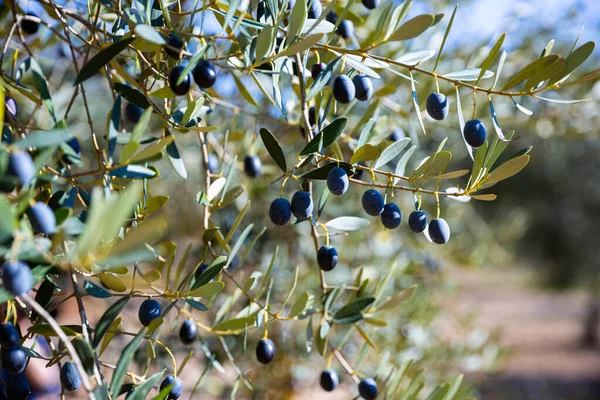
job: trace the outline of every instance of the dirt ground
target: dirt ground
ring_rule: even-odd
[[[450,277],[459,287],[460,294],[450,306],[464,312],[475,312],[479,325],[487,328],[500,327],[502,334],[501,343],[509,348],[509,354],[496,372],[485,377],[474,376],[470,379],[480,387],[478,399],[487,400],[521,399],[526,400],[583,400],[600,399],[600,348],[590,349],[581,346],[582,327],[581,322],[586,310],[586,295],[582,292],[554,292],[536,288],[533,284],[535,277],[522,269],[511,268],[507,269],[473,270],[461,268],[450,271]]]

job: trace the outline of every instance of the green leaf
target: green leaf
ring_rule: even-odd
[[[86,372],[90,375],[94,375],[95,363],[95,357],[93,351],[88,342],[81,337],[76,337],[72,342],[73,346],[77,353]]]
[[[207,284],[213,279],[220,274],[222,270],[225,266],[227,262],[227,256],[220,256],[215,259],[193,284],[191,289],[193,290]]]
[[[286,43],[286,47],[290,45],[296,36],[301,30],[306,20],[307,14],[307,1],[301,1],[299,2],[295,2],[290,16],[289,23],[287,31]]]
[[[324,34],[313,34],[295,42],[277,55],[278,58],[283,57],[289,56],[293,55],[297,53],[301,53],[306,50],[310,48],[316,44],[323,38]],[[304,2],[300,2],[301,5]]]
[[[550,79],[558,75],[562,71],[563,71],[567,63],[565,59],[559,56],[553,63],[549,64],[544,67],[539,69],[536,73],[527,80],[524,87],[527,89],[531,88],[534,89],[542,82]]]
[[[248,327],[253,325],[256,319],[256,315],[252,315],[244,318],[237,318],[225,321],[222,322],[212,327],[212,332],[235,333],[244,330]]]
[[[568,86],[580,84],[591,80],[594,80],[600,77],[600,69],[597,69],[575,80],[564,85],[562,86]]]
[[[518,157],[511,159],[500,165],[491,172],[482,181],[483,184],[480,189],[488,188],[503,180],[507,179],[515,175],[523,169],[528,164],[530,157],[529,155],[523,155]]]
[[[123,350],[115,368],[110,385],[109,391],[112,398],[116,398],[120,394],[120,390],[124,379],[128,369],[129,365],[133,358],[134,354],[145,335],[148,328],[143,328]]]
[[[38,324],[31,326],[26,330],[31,333],[45,336],[49,336],[53,337],[58,336],[52,327],[48,324],[38,323]],[[60,325],[61,330],[68,336],[74,336],[81,335],[82,331],[80,325]]]
[[[103,288],[88,280],[84,280],[84,282],[83,286],[85,291],[90,295],[97,298],[107,298],[112,297],[112,294]]]
[[[423,14],[415,17],[407,21],[403,24],[394,32],[390,35],[387,41],[399,41],[408,40],[416,37],[420,35],[433,25],[436,20],[436,16],[433,14]]]
[[[147,41],[159,45],[163,45],[167,43],[163,37],[160,33],[156,31],[156,29],[151,26],[147,25],[137,25],[135,28],[135,33],[142,38]]]
[[[92,345],[95,349],[101,341],[103,336],[105,335],[112,323],[125,308],[131,298],[129,296],[125,296],[116,302],[106,310],[100,319],[95,329],[94,337],[92,343]]]
[[[428,60],[432,58],[436,54],[436,50],[429,49],[427,50],[421,50],[411,51],[404,54],[396,59],[395,60],[396,62],[401,63],[407,65],[416,65]]]
[[[384,150],[381,155],[374,164],[373,169],[378,169],[382,167],[399,155],[410,142],[411,138],[403,138],[393,143]]]
[[[311,140],[298,155],[302,156],[319,151],[319,145],[322,137],[323,148],[325,148],[336,142],[343,132],[349,119],[345,118],[339,118],[334,121],[328,125]]]
[[[155,176],[156,172],[153,170],[140,165],[131,164],[109,171],[109,175],[117,177],[131,179],[142,179],[151,178]]]
[[[120,128],[121,110],[121,97],[122,96],[118,95],[115,100],[114,104],[110,113],[109,127],[108,134],[108,153],[112,161],[116,148],[117,140]]]
[[[202,303],[198,301],[192,299],[186,298],[186,303],[187,303],[194,308],[199,310],[202,311],[207,311],[208,309],[208,307]]]
[[[486,79],[495,76],[493,72],[488,70],[482,73],[480,68],[471,68],[449,73],[444,75],[446,78],[463,81],[477,81],[481,79]]]
[[[355,169],[351,164],[343,162],[333,162],[327,164],[323,166],[309,171],[299,176],[299,178],[303,179],[312,180],[326,180],[329,172],[332,169],[339,166],[345,170],[350,177],[355,173]]]
[[[398,162],[396,166],[395,173],[395,175],[402,176],[404,176],[405,171],[407,163],[410,158],[416,149],[416,148],[415,144],[404,153]],[[394,181],[396,182],[401,178],[395,178]]]
[[[361,297],[347,304],[340,309],[334,314],[333,319],[334,322],[342,324],[352,323],[357,321],[363,318],[361,311],[368,307],[375,301],[375,297],[371,296],[364,296],[366,297]]]
[[[210,282],[195,289],[187,293],[186,296],[191,297],[207,297],[205,298],[211,297],[217,294],[222,291],[225,286],[223,282],[219,281],[213,281],[215,282]]]
[[[183,179],[187,179],[187,172],[182,158],[181,157],[175,141],[173,140],[166,148],[167,154],[171,163],[177,174],[183,178]]]
[[[169,135],[164,138],[157,141],[153,143],[141,150],[131,158],[131,162],[141,162],[149,159],[155,156],[163,150],[167,146],[171,144],[173,140],[173,136]]]
[[[115,82],[114,87],[115,91],[119,94],[129,102],[134,104],[140,107],[145,109],[149,107],[150,105],[144,94],[137,90],[127,85],[121,83]]]
[[[566,64],[563,69],[559,74],[552,78],[548,84],[550,86],[566,77],[582,64],[590,57],[594,50],[595,46],[595,42],[591,41],[584,44],[572,52],[566,59]]]
[[[16,224],[16,217],[14,209],[4,196],[0,198],[0,240],[3,241],[13,236],[13,234]]]
[[[48,87],[48,83],[46,79],[40,66],[35,59],[29,57],[24,63],[30,68],[33,75],[34,80],[34,84],[36,88],[42,97],[44,104],[48,110],[55,123],[58,121],[55,114],[55,110]]]
[[[75,85],[80,84],[94,75],[101,68],[105,65],[122,51],[126,49],[136,38],[130,37],[132,38],[123,39],[102,50],[86,63],[80,71],[75,81]]]
[[[267,26],[260,32],[257,38],[256,47],[256,62],[260,62],[265,58],[269,56],[273,48],[275,29],[271,26]]]
[[[338,217],[331,220],[326,223],[325,226],[332,229],[346,231],[356,231],[361,229],[369,225],[369,220],[360,217],[348,216],[341,216],[343,217]]]
[[[157,385],[167,369],[163,369],[163,370],[153,375],[148,378],[143,382],[134,388],[132,392],[127,395],[127,400],[145,400],[148,394],[152,389],[156,385]]]
[[[504,41],[506,36],[506,32],[501,35],[501,36],[496,43],[486,58],[481,65],[480,72],[478,76],[474,85],[477,85],[483,77],[484,73],[488,70],[495,60],[499,52]]]
[[[454,9],[450,20],[446,30],[441,44],[440,47],[433,70],[434,71],[436,70],[440,60],[442,53],[444,47],[448,36],[450,31],[458,8],[458,4],[457,4]]]
[[[296,317],[302,313],[307,308],[310,297],[309,293],[308,292],[304,292],[296,301],[292,307],[289,316],[286,318],[291,319],[292,319]]]
[[[539,58],[529,64],[521,70],[514,74],[503,88],[503,91],[511,88],[526,80],[535,75],[539,71],[556,62],[561,56],[555,54],[551,54],[541,58]]]
[[[370,161],[375,160],[381,155],[381,153],[378,148],[370,144],[365,144],[357,149],[354,153],[350,160],[350,163],[353,164],[360,162]]]
[[[237,73],[233,72],[232,75],[236,84],[237,87],[242,97],[251,104],[256,107],[260,107],[258,103],[254,98],[250,91],[248,90],[247,85],[244,84],[238,76]]]
[[[264,128],[260,128],[260,135],[265,147],[273,159],[281,169],[283,172],[287,172],[286,160],[280,145],[277,140],[270,131]]]
[[[34,131],[29,133],[26,137],[15,142],[14,146],[21,149],[25,149],[29,147],[34,147],[41,148],[54,146],[67,141],[73,137],[73,135],[70,131],[62,129],[56,129],[58,130],[42,131]]]

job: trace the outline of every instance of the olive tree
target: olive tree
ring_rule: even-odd
[[[467,394],[454,367],[460,358],[485,351],[486,341],[473,349],[445,346],[430,325],[439,311],[435,260],[428,253],[452,255],[453,212],[466,200],[489,202],[497,198],[490,188],[520,172],[530,160],[530,146],[502,155],[520,134],[502,129],[493,104],[506,100],[526,115],[532,113],[520,104],[522,98],[573,103],[545,93],[597,79],[598,71],[578,76],[576,69],[592,54],[594,43],[576,44],[565,54],[552,53],[552,44],[526,62],[510,63],[502,33],[471,69],[452,70],[453,56],[442,53],[454,22],[468,23],[469,15],[411,14],[412,0],[397,5],[390,1],[337,2],[299,1],[101,1],[66,3],[42,0],[37,13],[13,1],[3,4],[2,97],[3,132],[0,156],[2,195],[0,202],[3,267],[0,297],[5,306],[1,340],[6,396],[27,399],[31,390],[23,373],[28,358],[44,357],[22,344],[28,339],[45,338],[52,352],[46,366],[60,365],[63,393],[81,388],[91,398],[176,398],[208,391],[217,396],[256,393],[282,397],[294,368],[317,367],[321,374],[304,374],[330,392],[342,381],[347,392],[366,398],[463,398]],[[51,313],[69,300],[76,301],[80,325],[60,325]],[[442,31],[438,49],[413,49],[413,39]],[[450,168],[453,155],[448,147],[467,155],[469,163]],[[212,376],[224,375],[225,388],[215,388],[205,382]],[[195,380],[181,380],[180,375],[195,364]],[[20,315],[32,322],[26,331],[17,326]],[[445,383],[449,371],[459,378]],[[502,75],[506,64],[515,72]],[[269,380],[255,378],[258,370]]]

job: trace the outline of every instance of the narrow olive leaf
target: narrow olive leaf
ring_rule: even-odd
[[[93,351],[88,342],[81,337],[76,337],[72,342],[73,346],[77,353],[86,372],[90,375],[94,375],[95,363],[95,357]]]
[[[387,8],[382,11],[374,36],[378,41],[380,39],[382,34],[384,34],[383,40],[388,40],[389,38],[396,30],[403,21],[413,4],[413,0],[407,0],[397,6],[392,13],[391,10],[394,4],[393,2],[388,3]]]
[[[75,85],[77,85],[92,77],[96,72],[122,51],[127,48],[129,44],[133,42],[136,39],[132,37],[131,38],[123,39],[102,50],[86,63],[81,69],[75,81]]]
[[[374,302],[376,298],[372,296],[364,296],[366,297],[361,297],[347,304],[340,309],[334,314],[333,319],[334,322],[343,324],[352,323],[357,321],[363,318],[361,311],[370,306]]]
[[[105,335],[109,328],[112,323],[124,309],[130,300],[130,296],[125,296],[116,302],[110,307],[106,310],[100,319],[95,329],[94,337],[92,343],[92,345],[95,349],[101,341],[103,336]]]
[[[163,370],[153,375],[148,378],[143,382],[135,387],[127,396],[127,400],[145,400],[148,394],[153,387],[158,384],[158,383],[164,374],[167,369],[163,369]]]
[[[587,102],[592,100],[591,98],[583,99],[570,100],[556,99],[548,98],[540,96],[534,96],[535,98],[552,103],[561,104],[575,104],[583,102]]]
[[[467,175],[470,171],[471,170],[460,170],[448,172],[432,177],[432,179],[436,179],[440,180],[445,179],[454,179]]]
[[[171,163],[177,174],[183,178],[183,179],[187,179],[187,171],[185,165],[177,147],[176,142],[173,140],[166,148],[167,155]]]
[[[533,115],[533,111],[530,110],[526,108],[521,105],[513,98],[511,98],[511,99],[516,107],[517,107],[517,109],[526,115],[530,116]]]
[[[563,71],[567,63],[565,59],[559,56],[560,57],[553,62],[541,68],[532,76],[526,81],[524,88],[533,90],[537,88],[539,84],[556,76],[562,71]]]
[[[357,149],[354,153],[350,160],[350,163],[353,164],[360,162],[370,161],[375,160],[380,157],[381,153],[378,148],[370,144],[365,144]]]
[[[413,145],[404,153],[398,162],[396,166],[396,168],[394,174],[398,176],[404,176],[405,171],[407,163],[410,158],[415,151],[416,149],[416,145]],[[396,177],[394,180],[395,183],[399,181],[401,179]]]
[[[440,47],[433,70],[434,71],[436,71],[439,62],[441,57],[442,52],[453,23],[456,12],[458,8],[458,4],[457,4],[454,9],[450,20],[446,30],[441,44]]]
[[[112,176],[131,179],[142,179],[151,178],[155,176],[156,172],[153,170],[140,165],[131,164],[109,171],[109,174]]]
[[[220,256],[215,259],[193,284],[191,289],[193,290],[207,284],[208,283],[217,276],[219,275],[225,266],[227,261],[227,256]]]
[[[292,42],[296,36],[301,30],[305,23],[307,15],[307,2],[303,1],[297,1],[293,6],[287,31],[287,35],[285,44],[287,48]]]
[[[591,41],[584,44],[570,53],[566,60],[566,64],[561,72],[551,79],[547,86],[550,86],[564,79],[565,78],[589,58],[593,52],[595,47],[595,42]]]
[[[488,188],[503,180],[507,179],[515,175],[521,171],[528,164],[530,157],[529,155],[523,155],[518,157],[511,159],[502,164],[501,164],[482,180],[482,185],[480,189]]]
[[[274,37],[275,31],[272,26],[267,26],[260,32],[257,38],[256,47],[256,62],[260,62],[265,58],[269,56],[273,48]]]
[[[395,158],[403,151],[410,142],[411,138],[403,138],[393,143],[384,150],[381,155],[374,164],[373,169],[378,169],[382,167]]]
[[[486,71],[482,74],[480,68],[471,68],[463,70],[455,71],[444,75],[444,77],[451,79],[463,81],[476,81],[480,79],[486,79],[495,75],[492,71]],[[480,74],[483,77],[479,78]]]
[[[344,162],[333,162],[327,164],[323,166],[309,171],[299,176],[299,178],[303,179],[312,180],[326,180],[328,174],[330,170],[338,166],[346,171],[349,176],[351,176],[355,173],[355,169],[351,164]]]
[[[498,121],[491,97],[489,98],[490,112],[494,128],[499,139],[504,142],[509,141],[511,139],[507,139],[503,133]]]
[[[377,307],[378,310],[394,308],[400,303],[409,299],[417,288],[417,285],[413,285],[409,287],[402,290],[388,299],[384,301],[381,305]]]
[[[537,73],[541,69],[555,62],[561,57],[556,54],[552,54],[546,56],[542,58],[539,58],[529,64],[511,77],[502,90],[506,90],[511,88],[528,79]]]
[[[129,365],[133,358],[134,354],[145,335],[147,331],[147,328],[143,328],[123,350],[115,368],[110,385],[109,391],[112,398],[116,398],[120,394],[120,390],[129,366]]]
[[[187,303],[194,308],[200,311],[207,311],[208,309],[208,307],[202,303],[198,301],[192,299],[186,298],[186,303]]]
[[[213,281],[199,287],[187,293],[186,296],[193,297],[199,297],[199,298],[203,297],[207,298],[215,295],[222,291],[225,286],[223,282],[219,281]]]
[[[484,194],[480,195],[471,195],[470,197],[477,200],[484,201],[493,201],[498,197],[494,194]]]
[[[288,319],[292,319],[304,312],[304,310],[308,307],[309,299],[310,301],[310,296],[308,292],[303,292],[305,293],[301,294],[292,307],[290,313],[287,318]]]
[[[421,110],[418,103],[417,92],[416,93],[415,80],[414,82],[412,71],[410,71],[411,85],[411,91],[413,103],[418,119],[421,128],[425,136],[426,132],[422,117]]]
[[[155,44],[162,45],[166,44],[166,42],[162,35],[151,26],[147,25],[137,25],[135,28],[135,33],[142,38],[147,41]]]
[[[360,72],[369,76],[376,79],[380,79],[380,75],[376,72],[369,66],[361,61],[365,58],[357,55],[351,55],[349,54],[345,56],[345,60],[346,64]],[[374,63],[370,63],[377,68],[385,68],[385,66]],[[333,51],[334,54],[342,56],[340,52]],[[370,59],[365,59],[366,61]]]
[[[307,49],[312,47],[319,42],[319,40],[323,39],[324,34],[320,33],[319,34],[313,35],[308,36],[294,43],[289,47],[281,52],[277,54],[277,58],[281,57],[285,57],[293,55],[297,53],[301,53]]]
[[[169,135],[164,138],[157,141],[146,147],[135,154],[131,159],[131,161],[140,163],[139,162],[150,159],[160,152],[173,141],[173,136]]]
[[[108,298],[112,297],[112,294],[103,288],[88,280],[84,280],[84,282],[83,286],[85,291],[90,295],[97,298]]]
[[[238,74],[234,73],[232,75],[239,91],[243,98],[251,104],[256,107],[260,106],[259,105],[249,90],[248,91],[247,85],[245,85],[237,75]]]
[[[227,268],[230,266],[241,247],[253,228],[255,224],[249,224],[240,235],[237,240],[229,255],[225,268]]]
[[[54,328],[47,324],[38,323],[38,324],[28,327],[28,332],[45,336],[58,336],[54,330]],[[80,325],[60,325],[61,330],[68,336],[76,336],[81,335],[82,331]]]
[[[464,135],[464,128],[465,124],[464,117],[461,104],[459,89],[458,85],[455,86],[456,98],[457,108],[459,127],[461,136],[466,147],[467,151],[473,161],[473,151],[472,147],[468,144]]]
[[[48,83],[46,79],[40,66],[34,58],[29,58],[24,62],[28,67],[31,71],[34,79],[34,84],[36,88],[42,97],[44,104],[48,110],[54,122],[58,122],[56,117],[54,105],[48,87]]]
[[[334,121],[328,125],[307,144],[304,148],[299,154],[301,156],[320,151],[319,146],[322,137],[323,148],[327,147],[336,142],[343,132],[348,122],[348,119],[344,117],[345,118],[339,118]]]
[[[341,216],[328,221],[325,225],[327,228],[344,231],[356,231],[361,229],[369,225],[369,221],[365,218],[350,216]]]
[[[31,132],[25,137],[13,143],[14,146],[21,149],[25,149],[29,147],[43,148],[57,145],[65,142],[74,137],[70,131],[62,129],[56,129],[58,130],[42,131],[35,131]]]
[[[287,169],[285,157],[281,147],[277,140],[270,131],[265,128],[260,128],[260,135],[265,147],[273,159],[281,169],[283,172],[287,172]]]
[[[504,32],[490,51],[490,52],[486,58],[483,62],[481,66],[479,76],[478,76],[474,85],[477,85],[483,77],[484,73],[488,70],[495,60],[499,52],[504,41],[506,36],[506,32]]]
[[[333,32],[335,29],[335,25],[325,20],[320,21],[313,19],[307,19],[300,33],[304,35],[308,35],[309,33],[316,34],[325,34]]]
[[[583,83],[600,78],[600,69],[597,69],[575,80],[564,85],[562,86],[568,86],[575,85]]]
[[[433,25],[436,20],[436,16],[432,14],[423,14],[415,17],[407,21],[403,24],[394,32],[390,36],[386,41],[399,41],[408,40],[417,37],[427,30],[427,29]]]
[[[436,50],[429,49],[427,50],[421,50],[411,51],[404,54],[396,59],[395,62],[401,63],[407,65],[416,65],[428,60],[432,58],[436,54]]]
[[[116,98],[110,113],[109,127],[108,134],[108,151],[111,161],[116,149],[117,140],[120,128],[121,112],[121,97],[119,94]]]
[[[226,333],[232,334],[243,330],[247,327],[253,325],[256,319],[256,315],[252,315],[244,318],[238,318],[224,321],[212,327],[211,329],[213,332]]]
[[[149,107],[150,105],[144,94],[130,86],[121,83],[115,82],[114,87],[115,91],[119,94],[129,102],[134,104],[145,109]]]
[[[227,181],[228,180],[224,177],[220,177],[213,182],[212,182],[208,189],[206,194],[207,198],[208,201],[211,202],[219,195],[225,186]]]
[[[339,68],[341,64],[342,57],[338,57],[331,61],[326,67],[317,77],[309,89],[306,96],[306,101],[310,101],[316,95],[321,92],[324,87],[330,84],[333,78],[333,72]]]

